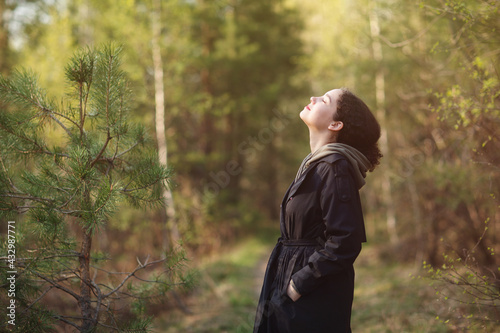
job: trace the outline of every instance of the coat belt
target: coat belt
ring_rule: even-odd
[[[297,247],[306,246],[317,246],[324,242],[320,239],[316,240],[312,239],[280,239],[280,243],[284,246],[299,246]]]

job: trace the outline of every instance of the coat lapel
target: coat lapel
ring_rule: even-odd
[[[313,166],[309,166],[307,170],[302,174],[296,182],[292,183],[289,190],[287,194],[287,199],[293,196],[299,188],[303,182],[307,175],[311,170]]]
[[[323,161],[325,162],[332,163],[341,158],[344,158],[340,155],[335,153],[325,157],[320,160],[313,162],[299,178],[297,181],[291,184],[284,197],[282,204],[284,206],[288,199],[293,196],[300,187],[303,182],[307,176],[317,165],[319,163]]]
[[[315,167],[318,163],[319,161],[312,163],[299,178],[298,180],[291,184],[291,185],[285,196],[286,200],[294,195],[300,187],[303,182],[307,176]]]

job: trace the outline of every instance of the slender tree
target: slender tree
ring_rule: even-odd
[[[377,8],[373,8],[369,14],[370,30],[370,34],[372,39],[371,43],[373,54],[373,58],[377,68],[375,76],[375,111],[377,118],[381,124],[381,136],[379,142],[382,153],[386,158],[389,153],[388,133],[386,126],[386,113],[385,74],[385,69],[382,64],[383,58],[382,45],[380,39],[380,28],[377,11]],[[387,169],[384,169],[382,183],[382,195],[386,208],[386,221],[388,233],[393,244],[399,242],[396,227],[396,216],[392,192],[391,180]]]
[[[36,75],[28,70],[15,71],[10,79],[0,76],[0,99],[9,106],[0,113],[0,215],[19,220],[17,272],[18,270],[18,330],[31,332],[49,327],[54,319],[72,326],[81,332],[92,332],[99,328],[123,329],[126,325],[116,320],[113,304],[125,296],[139,299],[165,293],[175,283],[185,283],[184,278],[177,273],[183,257],[172,252],[158,260],[137,260],[138,265],[132,272],[107,272],[104,263],[111,258],[92,250],[93,241],[123,200],[136,207],[151,207],[163,204],[163,192],[170,174],[169,170],[158,162],[156,153],[142,126],[126,121],[130,103],[125,73],[120,68],[120,47],[109,45],[96,50],[89,48],[78,51],[64,68],[70,92],[60,104],[49,97],[38,84]],[[42,307],[43,298],[56,291],[64,299],[71,298],[79,310],[79,315],[65,311],[58,313]],[[149,320],[139,320],[130,326],[140,330],[146,329]],[[132,282],[136,279],[151,283],[138,287]],[[41,317],[43,325],[32,326]],[[154,277],[148,268],[160,273]]]
[[[6,21],[5,16],[6,10],[7,8],[5,0],[0,0],[0,73],[5,73],[8,68],[7,62],[9,49],[9,38]]]
[[[152,54],[154,77],[155,103],[155,120],[156,136],[158,148],[158,156],[160,163],[166,167],[168,166],[168,148],[165,133],[165,95],[163,79],[164,73],[162,61],[160,41],[161,33],[161,21],[160,17],[161,9],[161,4],[159,0],[153,0],[153,6],[151,14],[152,40],[151,38],[152,50]],[[164,229],[166,234],[163,236],[164,248],[167,249],[180,239],[176,220],[174,203],[171,188],[167,185],[163,194],[166,208],[165,215]]]

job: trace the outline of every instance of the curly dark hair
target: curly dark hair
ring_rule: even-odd
[[[366,156],[368,160],[372,163],[372,168],[368,171],[373,171],[380,162],[379,161],[382,156],[377,142],[380,137],[381,133],[380,125],[366,104],[359,98],[346,88],[341,88],[342,92],[337,102],[337,109],[334,115],[334,121],[343,121],[343,127],[340,131],[336,139],[337,142],[347,144],[357,149]]]

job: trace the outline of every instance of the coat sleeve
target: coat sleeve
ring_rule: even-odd
[[[323,221],[325,225],[325,243],[323,247],[317,250],[309,257],[308,264],[293,275],[292,279],[298,292],[302,295],[310,293],[323,281],[325,276],[336,274],[350,267],[354,262],[361,250],[361,245],[365,240],[364,222],[358,190],[355,185],[354,180],[349,171],[350,164],[343,158],[331,164],[326,162],[318,164],[317,171],[322,179],[322,186],[319,199]]]

